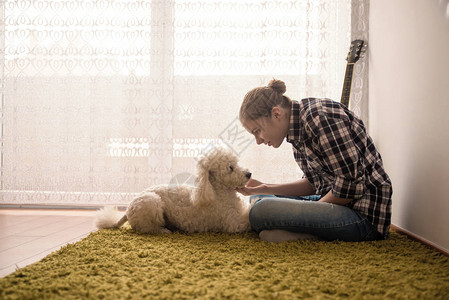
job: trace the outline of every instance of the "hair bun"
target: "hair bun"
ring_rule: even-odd
[[[268,87],[273,89],[276,92],[281,95],[283,95],[286,91],[286,86],[284,82],[280,80],[274,79],[273,79],[268,83]]]

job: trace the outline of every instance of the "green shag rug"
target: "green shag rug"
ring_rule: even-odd
[[[312,241],[300,241],[276,244],[259,241],[255,233],[237,234],[177,234],[156,236],[139,234],[127,228],[116,230],[102,230],[91,234],[81,241],[64,247],[36,263],[19,270],[0,280],[0,299],[226,299],[340,299],[449,299],[449,259],[443,255],[402,235],[393,232],[388,240],[382,241],[357,243]]]

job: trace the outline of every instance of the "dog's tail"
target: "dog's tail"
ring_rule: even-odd
[[[118,228],[122,226],[127,220],[127,218],[126,213],[122,218],[116,207],[108,206],[106,206],[102,209],[101,209],[97,212],[96,223],[97,228],[101,229],[106,228]]]

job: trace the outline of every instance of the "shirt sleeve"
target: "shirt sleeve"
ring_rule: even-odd
[[[362,197],[365,191],[365,182],[362,158],[357,148],[351,135],[351,126],[349,118],[345,115],[336,116],[320,115],[315,119],[314,134],[315,148],[320,154],[323,165],[323,172],[329,172],[334,178],[331,189],[334,196],[341,198],[352,199],[358,199]]]

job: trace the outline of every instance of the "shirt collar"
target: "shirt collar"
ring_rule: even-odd
[[[299,140],[300,134],[299,126],[300,114],[300,105],[298,101],[292,100],[291,112],[290,119],[290,125],[288,133],[286,139],[286,141],[291,143],[292,142],[296,140]]]

